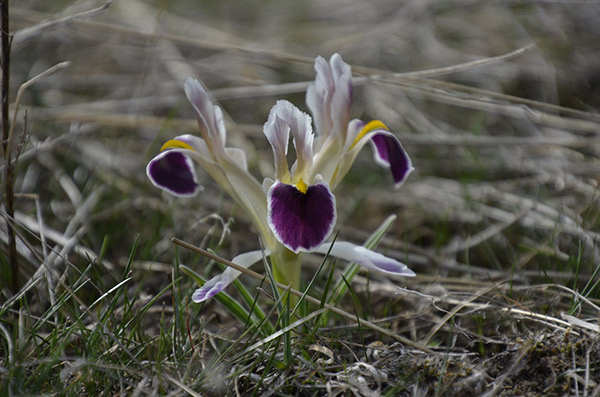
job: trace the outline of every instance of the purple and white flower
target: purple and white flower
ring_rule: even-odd
[[[381,121],[349,120],[352,97],[351,69],[336,53],[328,63],[320,56],[315,61],[316,79],[307,89],[307,104],[315,121],[316,134],[313,130],[311,117],[287,101],[281,100],[274,105],[264,126],[263,131],[273,150],[275,169],[274,179],[266,178],[260,184],[248,171],[244,152],[239,149],[226,147],[226,134],[221,109],[213,104],[203,86],[196,79],[188,78],[185,83],[185,92],[196,113],[201,137],[182,135],[166,142],[159,153],[147,165],[147,174],[154,185],[176,196],[190,196],[196,194],[203,189],[197,180],[194,162],[198,163],[245,211],[259,231],[265,250],[238,255],[232,261],[247,268],[266,256],[278,256],[272,262],[274,266],[282,263],[281,258],[306,252],[327,254],[357,263],[366,268],[396,275],[413,276],[413,272],[400,262],[360,246],[345,242],[326,242],[335,227],[337,217],[335,196],[332,191],[349,170],[359,151],[369,142],[373,149],[375,162],[391,171],[395,186],[399,187],[413,170],[410,159],[397,139]],[[241,273],[229,267],[220,275],[210,280],[193,294],[193,300],[200,303],[226,288]],[[290,137],[295,150],[295,161],[290,167],[287,160]]]

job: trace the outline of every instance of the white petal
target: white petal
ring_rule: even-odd
[[[288,101],[283,100],[279,100],[274,106],[272,110],[273,116],[282,120],[283,124],[288,126],[293,138],[297,159],[292,169],[292,174],[302,175],[312,166],[313,153],[312,149],[314,136],[312,130],[312,121],[310,116],[300,110]],[[294,177],[292,175],[292,180],[295,184]],[[286,179],[277,178],[283,181]]]
[[[331,97],[331,118],[334,124],[333,129],[336,134],[340,134],[340,138],[342,142],[346,141],[347,127],[350,120],[350,116],[352,101],[352,75],[350,66],[342,60],[341,56],[336,53],[331,58],[330,62],[334,83],[334,90]]]
[[[218,293],[222,291],[238,277],[241,273],[241,272],[230,267],[227,267],[224,272],[208,281],[200,288],[196,289],[192,296],[192,300],[197,303],[203,302]],[[230,261],[245,268],[249,267],[263,258],[263,251],[252,251],[238,255]],[[269,252],[264,252],[264,255],[268,256]]]
[[[332,242],[327,242],[318,247],[314,252],[323,254],[327,254],[331,247],[330,255],[347,261],[356,263],[366,268],[383,272],[388,274],[406,276],[415,276],[415,273],[402,263],[371,250],[348,242],[336,241],[331,248]]]
[[[210,153],[204,139],[198,137],[194,135],[189,134],[179,135],[172,139],[178,140],[188,144],[196,151],[206,158],[210,158]]]
[[[218,106],[214,106],[203,86],[196,80],[196,79],[189,77],[185,82],[185,92],[188,99],[194,108],[196,114],[201,135],[204,139],[210,151],[214,154],[218,156],[224,155],[224,147],[226,138],[225,133],[225,129],[221,110]]]
[[[331,109],[330,105],[334,87],[334,81],[331,69],[326,60],[319,55],[315,60],[315,68],[316,74],[315,81],[308,86],[306,97],[306,103],[314,119],[318,134],[324,136],[328,136],[333,127],[333,122],[331,119]]]
[[[242,149],[236,148],[225,148],[225,151],[229,158],[240,168],[245,171],[247,171],[248,170],[246,154],[245,153]]]
[[[263,131],[272,147],[274,158],[277,179],[289,181],[289,171],[286,157],[288,149],[290,126],[286,124],[282,118],[278,116],[278,110],[279,108],[278,103],[272,107],[267,122],[264,124]]]
[[[263,181],[262,185],[261,185],[264,192],[267,194],[272,185],[276,182],[276,181],[270,178],[265,178]]]
[[[266,248],[271,249],[275,243],[275,239],[269,228],[267,221],[267,198],[266,194],[263,190],[261,184],[246,171],[240,169],[236,166],[232,166],[226,164],[227,168],[225,170],[226,178],[231,189],[228,193],[243,209],[254,225],[258,229]]]
[[[317,127],[317,133],[322,136],[329,136],[339,140],[342,145],[346,138],[346,128],[350,119],[350,112],[352,100],[352,81],[351,69],[349,65],[343,61],[340,55],[336,53],[330,59],[329,64],[321,57],[316,58],[315,63],[316,77],[314,83],[310,84],[307,90],[306,102],[315,120],[315,124]]]
[[[226,141],[226,132],[224,120],[222,111],[220,107],[214,104],[213,109],[214,121],[216,129],[216,131],[223,145],[225,145]]]

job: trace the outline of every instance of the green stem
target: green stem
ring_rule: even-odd
[[[271,256],[272,267],[274,280],[284,285],[289,286],[294,289],[300,290],[301,260],[301,254],[297,254],[283,247],[281,247],[276,253]],[[294,307],[298,300],[298,296],[292,295],[290,298],[290,307]],[[280,289],[281,294],[286,291]]]

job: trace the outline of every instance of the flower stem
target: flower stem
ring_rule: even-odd
[[[271,256],[273,274],[275,281],[300,291],[301,259],[301,255],[293,252],[283,247],[281,247],[276,254]],[[298,300],[297,296],[292,295],[290,298],[290,307],[294,307]],[[280,293],[284,293],[284,290],[280,289]]]

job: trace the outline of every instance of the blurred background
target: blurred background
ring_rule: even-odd
[[[395,249],[407,250],[410,245],[437,254],[494,224],[515,229],[527,228],[532,234],[496,233],[469,251],[472,264],[501,271],[522,253],[520,245],[553,252],[557,258],[581,241],[592,254],[597,210],[595,196],[598,174],[598,119],[600,64],[598,2],[524,1],[188,1],[127,1],[21,1],[12,3],[12,95],[21,83],[65,60],[69,65],[34,84],[24,92],[16,132],[26,131],[28,137],[19,159],[16,193],[36,195],[43,224],[58,234],[45,236],[51,246],[74,238],[68,253],[80,256],[87,248],[97,254],[105,247],[106,259],[117,264],[127,256],[137,235],[144,260],[167,259],[173,255],[169,239],[174,235],[200,245],[209,230],[216,233],[234,212],[231,203],[205,175],[203,182],[208,188],[198,198],[174,200],[151,186],[144,174],[145,164],[169,137],[196,131],[192,111],[183,94],[183,80],[194,75],[208,87],[226,114],[229,145],[246,149],[252,171],[257,177],[272,176],[272,158],[261,128],[275,100],[286,97],[304,110],[305,84],[314,78],[313,58],[339,52],[357,76],[376,76],[355,84],[353,117],[383,120],[400,138],[412,157],[416,170],[402,190],[392,190],[387,173],[376,167],[366,149],[338,193],[341,233],[352,239],[362,239],[390,213],[398,214]],[[233,253],[258,244],[242,215],[237,217],[227,244]],[[31,232],[32,245],[39,249],[35,200],[23,198],[17,202],[18,218]],[[28,248],[20,245],[24,273],[34,272],[37,266]],[[446,272],[427,263],[416,263],[418,272]],[[465,247],[448,256],[464,261]],[[506,59],[484,60],[513,53]]]

